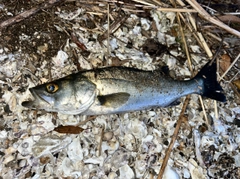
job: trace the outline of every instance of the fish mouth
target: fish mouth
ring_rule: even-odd
[[[39,108],[41,103],[44,102],[48,104],[49,105],[51,104],[46,100],[39,94],[35,92],[36,91],[31,88],[29,90],[34,98],[34,100],[28,101],[26,101],[22,102],[22,106],[29,108]]]

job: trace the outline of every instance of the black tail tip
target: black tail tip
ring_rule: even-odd
[[[201,70],[196,77],[196,78],[200,78],[203,79],[204,85],[202,93],[202,97],[203,96],[222,102],[226,102],[226,96],[224,95],[222,87],[220,85],[217,80],[216,69],[216,63],[215,61],[213,62],[208,62]]]
[[[208,93],[204,93],[203,96],[216,100],[222,102],[226,102],[227,100],[226,101],[226,96],[224,95],[222,91],[209,91]]]

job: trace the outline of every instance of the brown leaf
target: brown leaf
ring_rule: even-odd
[[[75,134],[77,134],[81,133],[84,129],[77,126],[61,126],[57,127],[53,130],[59,133]]]
[[[231,64],[231,58],[228,56],[230,55],[224,54],[221,56],[220,65],[220,67],[223,71],[224,72],[228,69]]]
[[[240,78],[234,81],[233,80],[233,84],[238,88],[239,91],[240,89]]]
[[[43,164],[49,163],[50,159],[50,157],[46,156],[45,158],[44,156],[40,158],[40,163]]]
[[[87,51],[87,47],[81,42],[79,41],[75,35],[71,34],[71,40],[83,51]]]
[[[110,60],[112,61],[112,66],[121,66],[126,63],[130,61],[128,59],[124,60],[120,60],[118,57],[114,57]]]
[[[229,15],[225,15],[219,16],[218,17],[221,21],[229,23],[229,22],[240,23],[240,18],[236,16],[228,14]]]

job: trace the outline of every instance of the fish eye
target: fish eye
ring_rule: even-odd
[[[51,93],[55,93],[58,89],[59,88],[57,84],[53,83],[50,83],[46,85],[46,88],[47,92]]]

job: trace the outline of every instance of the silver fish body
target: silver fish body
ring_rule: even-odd
[[[192,93],[198,94],[224,102],[226,100],[221,87],[216,80],[216,64],[210,66],[207,64],[199,73],[195,78],[185,81],[178,81],[173,79],[157,70],[155,71],[144,71],[130,68],[120,67],[111,67],[80,72],[54,81],[46,84],[40,85],[30,89],[35,99],[32,101],[23,102],[22,106],[38,109],[42,109],[49,111],[59,112],[65,114],[75,114],[92,115],[109,114],[126,112],[153,108],[160,107],[165,107],[169,106],[182,97]]]

